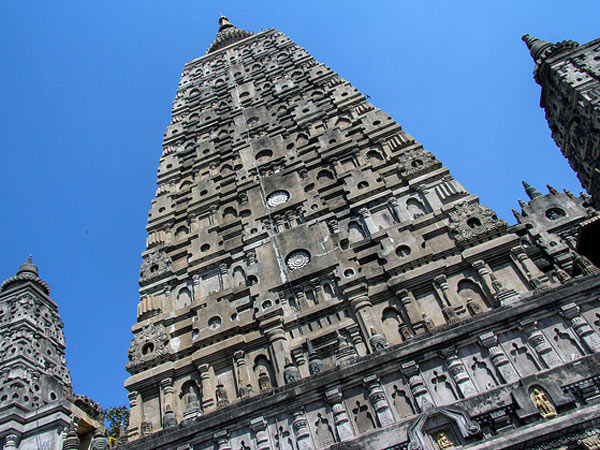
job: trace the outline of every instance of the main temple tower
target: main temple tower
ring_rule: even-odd
[[[131,375],[126,381],[131,407],[129,432],[130,448],[257,449],[322,449],[346,440],[367,448],[452,448],[516,427],[516,407],[539,420],[575,406],[575,400],[542,376],[534,383],[521,380],[594,353],[600,346],[597,328],[579,313],[592,314],[592,306],[577,306],[569,296],[598,289],[596,278],[569,292],[549,278],[527,257],[527,242],[453,178],[448,169],[389,116],[368,102],[358,90],[274,28],[255,34],[238,29],[222,16],[217,37],[205,55],[184,65],[158,170],[158,188],[149,213],[147,249],[142,256],[140,299],[127,368]],[[573,346],[555,344],[548,325]],[[587,335],[571,324],[580,319]],[[563,382],[582,378],[576,370]]]

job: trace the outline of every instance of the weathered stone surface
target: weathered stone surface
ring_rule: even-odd
[[[185,65],[165,136],[158,174],[158,188],[148,217],[148,245],[143,257],[140,306],[128,363],[131,416],[127,448],[262,449],[384,448],[429,450],[485,444],[491,438],[498,439],[500,449],[525,444],[520,427],[531,423],[549,434],[572,428],[578,409],[593,408],[597,381],[600,278],[589,270],[553,278],[536,262],[543,248],[528,238],[526,226],[509,227],[450,175],[448,169],[391,118],[365,100],[359,91],[275,29],[245,35],[222,18],[219,36],[207,54]],[[531,202],[544,203],[544,197],[529,185]],[[538,45],[535,54],[547,52],[548,46]]]

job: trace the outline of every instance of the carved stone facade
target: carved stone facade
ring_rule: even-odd
[[[575,171],[584,188],[592,195],[596,207],[600,207],[600,38],[583,45],[570,40],[557,43],[552,43],[525,35],[523,39],[529,48],[535,63],[534,78],[542,88],[540,104],[545,110],[548,123],[554,140]]]
[[[463,187],[437,159],[387,115],[369,103],[359,91],[274,28],[255,34],[239,31],[221,17],[219,35],[207,54],[184,65],[158,171],[158,188],[148,217],[148,246],[143,258],[138,321],[134,326],[127,380],[131,410],[126,449],[315,449],[336,448],[437,450],[471,444],[476,448],[526,448],[534,437],[572,436],[572,443],[594,436],[581,433],[577,426],[596,427],[600,330],[600,276],[576,271],[564,282],[536,266],[524,244],[535,246],[525,225],[510,227]],[[523,429],[534,423],[535,436]]]
[[[70,375],[66,365],[63,325],[58,313],[58,306],[49,298],[50,290],[48,284],[38,276],[38,268],[30,259],[21,265],[16,275],[4,281],[0,288],[0,446],[5,449],[40,449],[57,450],[67,448],[82,450],[89,448],[94,429],[104,433],[100,406],[85,396],[73,394]]]

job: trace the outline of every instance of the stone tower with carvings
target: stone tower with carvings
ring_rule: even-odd
[[[535,63],[534,78],[542,88],[540,104],[545,110],[547,120],[554,140],[575,171],[584,188],[592,195],[596,207],[600,207],[600,38],[581,46],[572,40],[552,43],[526,35],[522,36],[529,49]]]
[[[185,64],[164,139],[156,192],[149,214],[147,246],[140,271],[140,298],[127,367],[130,413],[127,449],[313,449],[336,448],[444,449],[491,440],[496,450],[505,442],[521,444],[539,436],[570,435],[574,440],[594,438],[593,427],[577,428],[595,416],[596,375],[600,347],[598,302],[600,282],[593,269],[573,277],[550,278],[530,259],[524,225],[515,231],[463,187],[438,160],[389,116],[368,102],[358,90],[274,28],[255,34],[238,29],[222,16],[217,37],[204,56]],[[534,422],[539,428],[528,436],[520,428]],[[564,421],[549,420],[560,414]]]
[[[30,256],[28,261],[21,265],[15,276],[7,279],[0,285],[0,445],[3,450],[15,450],[44,449],[48,450],[73,449],[84,450],[91,449],[101,450],[97,446],[105,440],[100,406],[85,396],[73,394],[70,374],[66,364],[63,326],[56,303],[49,297],[50,291],[48,284],[39,277],[38,269]]]

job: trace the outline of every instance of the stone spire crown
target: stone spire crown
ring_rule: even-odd
[[[240,30],[232,24],[226,16],[221,16],[219,19],[219,29],[216,38],[207,51],[207,55],[211,53],[253,35],[254,33],[248,31]]]
[[[555,48],[555,44],[533,37],[528,34],[523,34],[522,39],[526,44],[534,61],[537,63],[541,62],[541,58],[545,54],[547,50]]]
[[[541,197],[542,195],[536,188],[530,185],[524,181],[522,181],[522,183],[529,198],[533,200],[533,199],[537,197]]]

